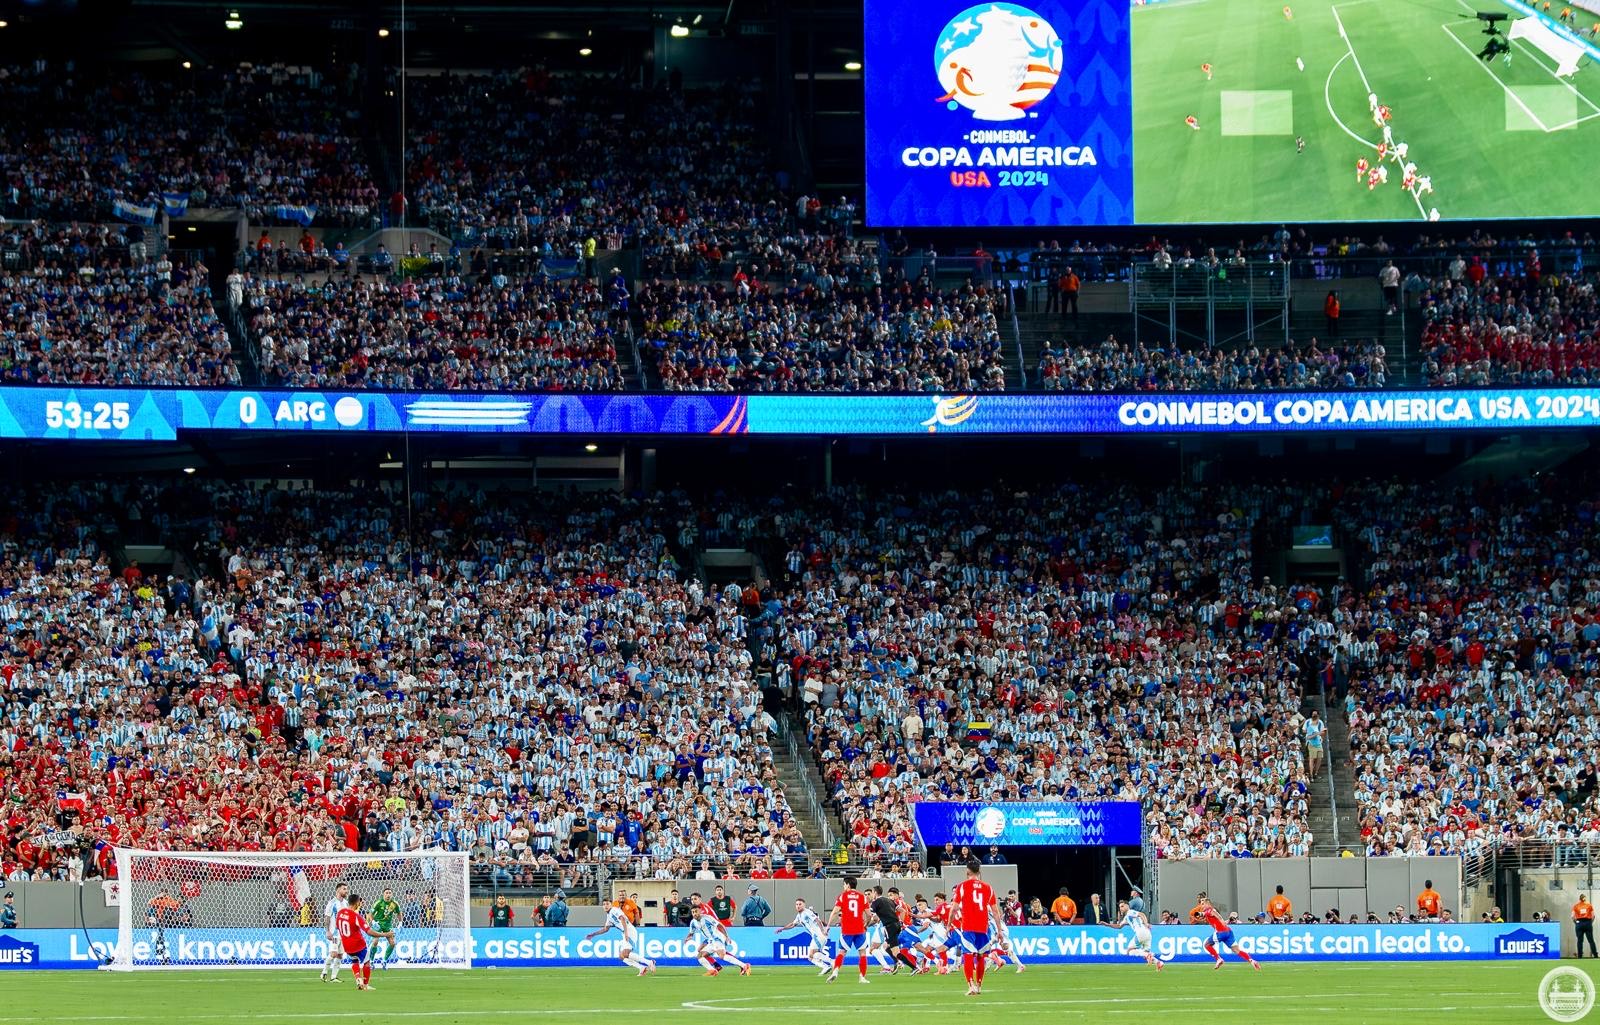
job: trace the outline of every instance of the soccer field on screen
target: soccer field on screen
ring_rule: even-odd
[[[771,1025],[928,1020],[1013,1025],[1020,1021],[1313,1021],[1327,1025],[1440,1021],[1510,1025],[1548,1021],[1537,1003],[1538,986],[1551,963],[1269,964],[1259,973],[1234,960],[1218,972],[1203,966],[1172,966],[1159,973],[1144,965],[1048,967],[990,972],[981,997],[967,998],[959,971],[947,977],[871,976],[871,985],[859,985],[851,972],[829,986],[805,968],[759,969],[751,976],[702,977],[698,970],[668,969],[641,979],[625,968],[375,972],[372,992],[356,992],[347,973],[337,985],[319,982],[315,971],[99,973],[4,972],[0,1022],[97,1023],[101,1025],[165,1025],[168,1021],[300,1025],[319,1022],[388,1025],[514,1021],[652,1022],[747,1021]]]
[[[1442,220],[1600,215],[1600,66],[1586,57],[1570,79],[1555,76],[1556,61],[1522,40],[1512,41],[1511,61],[1477,59],[1485,39],[1474,11],[1515,12],[1494,0],[1349,0],[1334,4],[1290,3],[1291,18],[1277,0],[1173,0],[1135,6],[1132,19],[1136,198],[1141,223],[1422,219],[1436,207]],[[1406,143],[1418,173],[1432,178],[1433,193],[1416,198],[1401,186],[1401,166],[1389,160],[1389,181],[1371,190],[1355,171],[1358,158],[1372,160],[1382,135],[1369,110],[1369,91],[1391,108],[1393,140]]]

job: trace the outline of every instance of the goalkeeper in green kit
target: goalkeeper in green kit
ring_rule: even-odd
[[[382,892],[382,896],[371,908],[370,917],[374,940],[381,938],[387,942],[387,954],[381,958],[376,955],[377,942],[372,943],[372,956],[380,968],[386,970],[397,958],[396,935],[400,927],[400,907],[394,899],[393,890],[386,887]]]

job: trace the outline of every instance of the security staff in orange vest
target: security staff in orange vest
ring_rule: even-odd
[[[1577,956],[1582,959],[1584,942],[1587,938],[1591,956],[1600,957],[1596,950],[1594,935],[1594,924],[1595,910],[1593,905],[1588,902],[1586,895],[1580,894],[1577,901],[1572,908],[1572,913],[1577,941]]]

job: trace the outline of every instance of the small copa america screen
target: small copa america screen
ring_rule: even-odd
[[[1046,0],[970,4],[962,0],[866,0],[864,69],[868,222],[876,226],[1017,226],[1495,219],[1600,216],[1600,190],[1592,186],[1600,145],[1600,0],[1535,6],[1518,0],[1361,0],[1319,5],[1271,0]]]

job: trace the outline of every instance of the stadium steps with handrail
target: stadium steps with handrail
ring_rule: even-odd
[[[791,809],[813,859],[829,853],[837,838],[847,836],[843,823],[825,801],[825,784],[805,744],[804,727],[786,714],[779,719],[783,742],[774,746],[774,768],[782,784]]]

